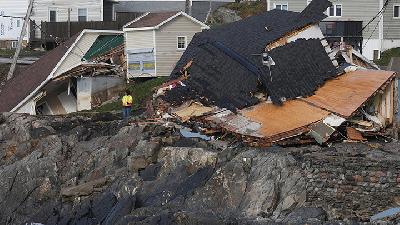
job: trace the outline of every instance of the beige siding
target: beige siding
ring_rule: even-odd
[[[177,36],[186,36],[188,45],[195,33],[202,31],[201,26],[198,24],[183,16],[179,16],[179,17],[171,21],[156,31],[156,68],[157,76],[169,76],[178,61],[182,55],[183,51],[177,49]]]
[[[384,20],[383,38],[386,39],[400,39],[400,18],[393,18],[394,14],[394,5],[399,5],[400,7],[400,0],[391,0],[384,14]]]
[[[379,9],[379,0],[337,0],[331,1],[335,4],[342,4],[342,17],[329,17],[324,20],[327,21],[344,21],[348,20],[357,21],[363,21],[363,26],[367,24],[368,21],[378,13]],[[307,4],[307,0],[291,0],[283,1],[273,0],[269,3],[272,10],[274,7],[274,3],[288,3],[288,7],[290,11],[301,12],[305,8]],[[371,39],[377,39],[379,36],[379,27],[376,27],[375,33],[373,32],[379,20],[375,20],[365,29],[363,34],[364,38],[368,38],[372,35]]]
[[[77,43],[77,46],[75,46],[62,63],[57,70],[53,76],[54,77],[55,77],[71,69],[81,63],[81,60],[85,53],[88,51],[99,35],[98,33],[85,33],[82,37]]]
[[[125,34],[126,50],[128,51],[134,49],[153,48],[154,48],[154,43],[153,30],[146,30],[142,31],[126,31]]]

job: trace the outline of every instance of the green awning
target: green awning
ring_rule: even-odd
[[[123,35],[100,35],[96,40],[91,47],[87,52],[82,59],[82,61],[90,60],[91,59],[102,55],[123,44],[124,40],[124,39]]]

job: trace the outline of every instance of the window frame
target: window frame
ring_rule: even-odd
[[[79,22],[86,22],[88,21],[88,8],[78,8],[77,11],[78,11],[77,13],[78,19],[77,17],[78,21]],[[80,20],[81,15],[80,17],[79,12],[81,10],[85,10],[86,14],[85,16],[85,20],[80,21],[82,20]]]
[[[48,13],[48,21],[51,22],[57,22],[58,20],[58,10],[55,8],[49,8]],[[55,21],[51,21],[51,12],[55,12]]]
[[[275,2],[274,3],[274,9],[277,9],[277,5],[281,6],[280,9],[277,10],[283,10],[282,7],[284,5],[286,5],[286,11],[289,11],[289,6],[288,2],[277,2],[279,3]]]
[[[14,40],[12,41],[11,42],[11,47],[12,49],[16,49],[18,46],[18,41]],[[15,46],[14,47],[14,45],[15,45]]]
[[[177,36],[176,42],[176,46],[178,51],[182,51],[186,50],[188,45],[187,36]],[[184,48],[180,48],[179,45],[179,40],[180,38],[184,38],[185,43],[184,44]]]
[[[339,18],[343,16],[343,4],[341,3],[339,4],[332,4],[332,6],[334,10],[334,15],[330,15],[330,9],[331,7],[328,8],[326,12],[328,17],[335,18]],[[339,17],[337,14],[337,6],[340,6],[341,15]]]
[[[394,4],[393,7],[393,19],[400,19],[400,4]],[[399,10],[398,11],[398,17],[395,17],[395,9],[397,6]]]

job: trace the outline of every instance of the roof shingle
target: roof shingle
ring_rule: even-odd
[[[154,27],[160,24],[171,17],[177,14],[179,12],[160,12],[158,13],[149,13],[143,17],[132,23],[127,26],[126,28],[133,28],[150,27]]]
[[[193,59],[189,79],[186,81],[189,87],[183,88],[193,96],[203,96],[219,106],[233,110],[243,108],[257,103],[257,99],[252,95],[260,90],[259,80],[263,83],[263,88],[271,98],[274,103],[279,104],[285,99],[291,99],[302,96],[309,96],[326,80],[337,75],[337,71],[322,45],[319,39],[309,40],[300,40],[274,49],[269,52],[277,65],[272,67],[271,72],[267,67],[262,65],[261,55],[267,45],[291,32],[316,23],[326,17],[323,8],[332,4],[326,0],[315,0],[301,13],[278,10],[273,10],[213,29],[204,31],[195,35],[191,42],[172,73],[172,79],[176,79],[180,74],[181,68]],[[170,92],[175,97],[177,90]],[[173,99],[168,93],[166,99]],[[270,79],[270,71],[272,75]]]

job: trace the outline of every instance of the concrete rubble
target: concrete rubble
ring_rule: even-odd
[[[34,223],[47,225],[86,224],[283,224],[368,224],[371,217],[385,210],[399,206],[400,202],[400,145],[396,143],[357,143],[335,144],[331,147],[307,146],[296,148],[283,148],[279,147],[261,148],[246,147],[239,143],[214,144],[218,141],[207,141],[197,138],[184,138],[174,124],[135,122],[125,126],[117,117],[110,114],[93,115],[89,118],[81,116],[53,117],[36,117],[20,114],[5,113],[0,115],[0,209],[0,224],[26,224]],[[389,223],[400,222],[392,216]]]

